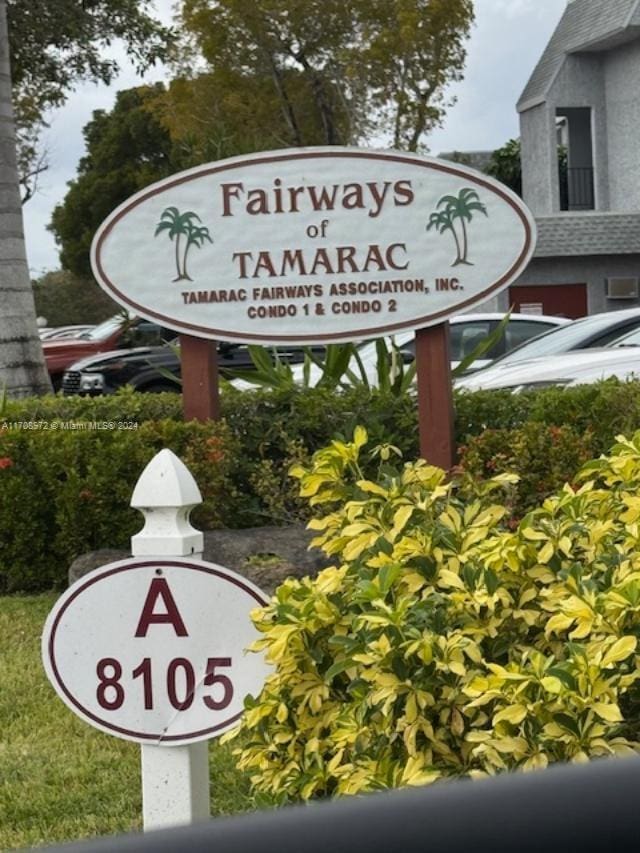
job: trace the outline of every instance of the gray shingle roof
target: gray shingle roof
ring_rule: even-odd
[[[640,254],[640,213],[629,214],[598,212],[587,212],[576,214],[566,213],[545,217],[536,217],[538,236],[534,257],[552,257],[597,255]]]
[[[621,42],[640,36],[640,0],[575,0],[569,3],[548,44],[523,91],[517,106],[519,113],[543,101],[565,60],[567,54],[590,50],[605,49]]]

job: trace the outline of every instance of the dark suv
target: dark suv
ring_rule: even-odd
[[[43,341],[42,345],[46,363],[53,385],[56,390],[60,387],[64,372],[81,359],[90,359],[99,353],[108,353],[112,356],[114,350],[121,348],[129,348],[137,346],[155,347],[175,338],[176,332],[141,318],[116,315],[72,339],[55,339]]]
[[[137,390],[149,392],[180,391],[180,357],[176,339],[175,343],[152,347],[140,347],[107,352],[85,358],[72,365],[64,374],[62,381],[62,390],[65,395],[77,394],[92,395],[110,394],[127,384]],[[225,369],[252,368],[253,364],[246,344],[218,342],[218,363],[221,374],[225,375]],[[278,346],[277,352],[280,359],[290,363],[302,362],[304,358],[303,348],[299,346]],[[324,347],[317,346],[310,349],[321,357],[324,353]]]

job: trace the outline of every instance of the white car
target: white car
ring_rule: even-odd
[[[470,368],[475,370],[489,364],[496,358],[518,346],[522,343],[545,332],[572,323],[566,318],[545,315],[513,314],[510,319],[500,339],[480,358],[474,361]],[[450,319],[451,362],[453,367],[475,350],[479,343],[493,333],[505,315],[501,313],[471,313],[456,316]],[[377,379],[377,354],[375,341],[367,341],[358,346],[358,353],[369,381],[374,385]],[[397,332],[392,338],[386,338],[388,347],[391,339],[400,351],[404,362],[412,362],[415,356],[415,334],[413,330]],[[309,384],[314,385],[323,376],[320,368],[312,365],[309,377]],[[302,383],[304,366],[296,364],[293,368],[294,377]],[[349,366],[357,376],[360,372],[358,366],[354,362]]]
[[[609,346],[623,336],[640,327],[640,307],[599,313],[580,318],[569,323],[558,329],[552,329],[533,339],[521,344],[496,360],[491,368],[513,363],[522,360],[554,355],[570,351]]]
[[[635,378],[640,379],[640,346],[632,348],[622,347],[599,348],[561,353],[555,355],[495,365],[471,375],[462,377],[455,381],[455,388],[469,391],[497,389],[509,390],[513,392],[555,386],[565,387],[592,383],[604,379],[615,377],[624,380]]]

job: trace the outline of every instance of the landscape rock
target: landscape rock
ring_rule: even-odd
[[[268,594],[272,594],[276,587],[288,577],[314,576],[332,562],[318,549],[309,547],[314,534],[301,525],[280,528],[270,527],[251,528],[240,530],[223,529],[204,532],[204,559],[235,571],[250,580]],[[130,552],[116,549],[101,549],[79,556],[70,566],[68,576],[70,585],[90,571],[100,566],[130,557]]]
[[[68,581],[70,585],[91,571],[106,564],[126,559],[130,556],[130,552],[125,550],[105,548],[82,554],[73,561],[68,571]]]
[[[332,562],[317,548],[310,549],[310,542],[315,534],[300,524],[282,528],[264,527],[241,530],[217,530],[205,532],[204,558],[236,571],[258,585],[264,592],[271,594],[279,584],[288,577],[314,576]]]

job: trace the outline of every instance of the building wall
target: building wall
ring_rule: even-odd
[[[604,74],[607,109],[607,141],[609,161],[609,188],[611,209],[623,212],[640,211],[640,40],[620,47],[605,54]]]
[[[520,116],[521,157],[523,188],[523,198],[534,215],[548,215],[559,211],[559,187],[557,161],[557,147],[555,121],[555,112],[545,103],[524,112]]]
[[[640,306],[640,300],[612,300],[606,298],[606,277],[634,277],[640,275],[640,254],[621,256],[599,256],[552,258],[534,258],[515,284],[542,285],[553,285],[585,283],[587,287],[588,313],[591,314]],[[497,298],[497,304],[492,310],[508,310],[508,294],[502,291]]]
[[[567,56],[543,103],[522,113],[520,117],[523,158],[523,196],[535,215],[548,215],[558,210],[558,185],[555,161],[555,118],[558,110],[587,107],[592,111],[591,122],[596,210],[626,212],[640,210],[640,144],[637,137],[640,124],[640,40],[600,53],[588,53]],[[575,137],[571,140],[579,148],[581,144]]]
[[[593,150],[595,205],[598,210],[611,210],[609,191],[609,177],[608,122],[605,80],[605,71],[601,54],[582,54],[568,57],[550,88],[545,102],[520,114],[520,127],[522,151],[523,197],[535,215],[549,215],[559,210],[559,198],[557,164],[556,118],[558,110],[585,107],[591,108],[591,134]]]
[[[549,92],[547,103],[555,115],[557,110],[586,107],[591,109],[591,140],[593,155],[595,203],[595,210],[611,210],[609,179],[610,153],[608,149],[608,106],[606,97],[605,72],[601,54],[568,55]],[[572,141],[576,143],[575,137]]]

